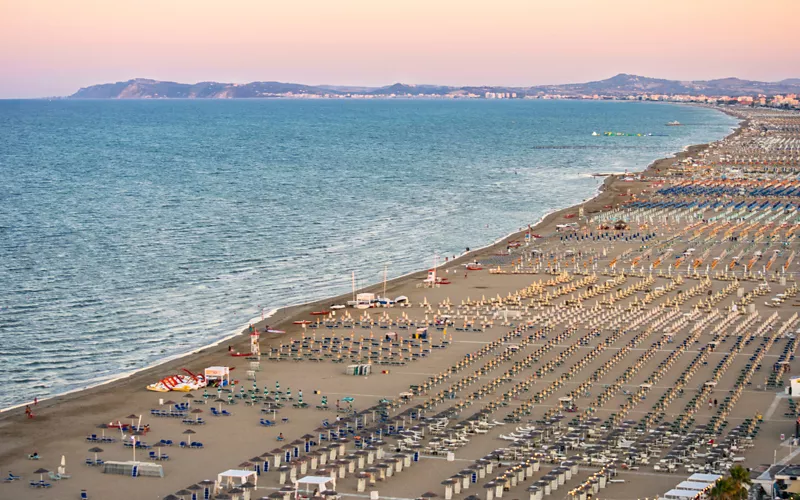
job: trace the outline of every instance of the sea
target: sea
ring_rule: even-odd
[[[0,381],[0,409],[95,385],[227,338],[254,320],[278,308],[348,292],[354,272],[358,287],[382,281],[385,268],[390,278],[432,266],[434,260],[486,245],[539,220],[547,213],[594,197],[602,181],[590,173],[636,171],[687,146],[722,139],[738,124],[735,119],[712,109],[655,103],[513,100],[0,100]],[[596,130],[653,135],[609,137],[592,135]],[[676,119],[684,126],[665,126]]]

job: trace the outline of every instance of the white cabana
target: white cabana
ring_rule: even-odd
[[[295,484],[294,498],[297,499],[301,497],[310,498],[324,491],[331,491],[335,490],[336,482],[334,478],[330,476],[305,476],[305,477],[298,479]]]
[[[255,471],[251,470],[243,470],[231,469],[219,474],[216,485],[217,489],[224,487],[239,486],[249,481],[257,485],[257,475]]]
[[[230,368],[223,366],[214,366],[204,369],[204,374],[207,383],[216,380],[220,381],[220,385],[230,385]]]

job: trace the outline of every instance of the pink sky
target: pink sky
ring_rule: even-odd
[[[771,81],[800,76],[800,60],[797,55],[797,0],[508,0],[504,1],[442,0],[232,0],[224,2],[216,0],[0,0],[0,98],[68,95],[83,86],[141,77],[186,82],[209,80],[232,82],[271,80],[316,84],[384,85],[399,81],[410,83],[518,85],[579,82],[606,78],[621,72],[673,79],[707,79],[730,76]]]

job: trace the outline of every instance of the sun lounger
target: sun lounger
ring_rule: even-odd
[[[80,499],[83,500],[88,500],[88,494],[86,490],[81,490],[80,495]]]
[[[10,471],[6,479],[8,481],[21,480],[21,476],[19,476],[13,475]]]

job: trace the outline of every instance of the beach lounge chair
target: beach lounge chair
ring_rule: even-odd
[[[274,424],[276,423],[272,421],[267,419],[260,419],[260,424],[263,426],[267,426],[267,427],[276,425]]]
[[[192,448],[198,449],[202,449],[204,448],[203,443],[199,442],[192,442],[190,446]]]
[[[7,481],[21,480],[21,476],[17,476],[9,472],[7,477],[6,480]]]
[[[83,500],[88,500],[88,494],[86,490],[81,490],[80,495],[80,499]]]
[[[179,445],[181,449],[182,448],[186,448],[188,444],[187,443],[186,441],[181,441]]]
[[[40,458],[40,457],[37,452],[37,454],[31,454],[27,455],[27,458],[30,460],[39,460]]]
[[[221,413],[224,416],[232,416],[232,413],[228,412],[227,410],[223,409]]]
[[[169,456],[166,454],[164,454],[162,453],[159,458],[159,460],[163,461],[165,460],[169,460]]]

